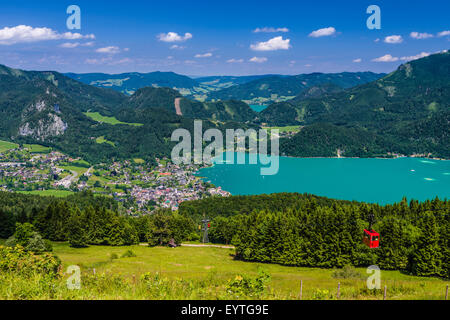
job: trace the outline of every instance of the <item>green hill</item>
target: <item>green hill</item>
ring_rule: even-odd
[[[299,94],[304,90],[311,87],[326,84],[333,84],[342,88],[348,88],[370,82],[384,76],[381,74],[377,74],[369,72],[352,73],[344,72],[345,73],[331,74],[316,73],[308,74],[304,74],[293,76],[277,76],[265,77],[239,85],[234,86],[218,91],[208,93],[208,100],[229,100],[231,99],[242,100],[254,103],[261,102],[267,103],[285,101],[291,99]]]
[[[368,156],[380,151],[400,153],[410,155],[414,153],[425,154],[431,153],[435,156],[450,158],[450,125],[450,53],[445,52],[403,64],[394,72],[374,82],[317,98],[303,99],[294,99],[290,101],[271,105],[260,114],[262,121],[272,125],[304,125],[317,124],[313,131],[331,144],[327,147],[321,143],[327,154],[336,154],[337,147],[348,151],[344,155],[364,154]],[[293,140],[285,142],[284,153],[291,155],[298,155],[308,153],[304,145],[313,143],[310,130],[303,130]],[[339,135],[341,141],[349,134],[351,130],[370,132],[370,143],[362,134],[357,138],[364,142],[357,151],[349,152],[350,139],[346,144],[329,142],[334,141],[330,135]],[[325,123],[333,125],[332,133],[329,126],[319,125]]]
[[[77,74],[73,73],[67,73],[66,76],[89,85],[106,88],[110,88],[126,94],[132,94],[142,87],[163,87],[176,88],[186,92],[188,94],[195,92],[195,88],[200,86],[199,82],[186,76],[181,75],[171,72],[152,72],[150,73],[126,73],[113,75],[100,73]]]
[[[140,89],[127,100],[123,104],[116,113],[118,118],[123,121],[130,122],[134,122],[141,121],[147,117],[148,110],[154,110],[161,109],[174,114],[176,113],[175,100],[179,98],[179,105],[182,116],[186,118],[225,121],[245,122],[253,120],[257,115],[248,105],[243,102],[239,101],[203,102],[195,101],[185,98],[177,91],[169,88],[152,88],[148,87]]]

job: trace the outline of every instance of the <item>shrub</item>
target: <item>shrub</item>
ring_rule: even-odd
[[[352,266],[348,265],[340,269],[335,270],[332,275],[333,278],[342,279],[362,279],[363,277],[361,273]]]
[[[110,256],[110,260],[114,260],[119,258],[117,254],[116,253],[112,253]]]
[[[34,231],[35,229],[33,225],[28,223],[20,224],[22,223],[16,223],[16,229],[14,235],[9,238],[5,243],[6,246],[13,247],[19,245],[27,251],[32,251],[38,254],[45,252],[50,252],[53,250],[50,241],[44,240],[38,232]]]
[[[131,250],[127,250],[126,252],[122,254],[121,258],[136,257],[137,255]]]
[[[250,297],[260,297],[264,292],[266,288],[266,284],[270,281],[270,275],[264,271],[260,270],[256,279],[246,275],[241,276],[241,275],[236,276],[235,279],[229,281],[227,285],[227,292],[237,298],[245,296]]]
[[[37,255],[30,251],[26,251],[22,246],[8,247],[0,246],[0,270],[3,272],[13,272],[29,276],[35,273],[52,276],[56,276],[60,274],[61,262],[59,258],[49,253],[45,253],[42,255]]]
[[[45,252],[50,252],[53,250],[50,242],[49,241],[45,241],[36,231],[31,238],[30,238],[26,247],[24,248],[28,251],[32,251],[38,254]]]

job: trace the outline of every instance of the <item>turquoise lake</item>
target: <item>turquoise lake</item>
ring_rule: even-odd
[[[269,106],[266,105],[249,105],[253,111],[258,112],[260,112],[264,110]]]
[[[248,195],[290,192],[309,193],[336,199],[353,200],[383,204],[398,202],[405,196],[409,199],[416,199],[421,201],[438,197],[442,199],[450,197],[450,161],[445,161],[414,158],[382,159],[322,158],[296,158],[280,157],[278,174],[271,176],[262,176],[260,172],[261,164],[252,165],[248,164],[216,164],[211,167],[202,169],[196,174],[234,195]]]

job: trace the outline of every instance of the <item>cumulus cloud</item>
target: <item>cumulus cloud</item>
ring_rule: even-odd
[[[182,50],[186,48],[183,46],[177,45],[175,44],[171,46],[170,49],[175,50]]]
[[[171,43],[172,42],[180,42],[188,40],[192,38],[194,36],[190,33],[185,33],[184,36],[177,34],[179,33],[173,32],[169,32],[167,33],[162,33],[158,35],[158,37],[159,41]]]
[[[242,59],[236,59],[232,58],[234,59],[230,59],[225,62],[229,63],[242,63],[245,61]]]
[[[29,26],[23,25],[19,25],[14,27],[6,27],[0,30],[0,45],[11,45],[19,43],[27,43],[43,41],[54,40],[59,40],[63,39],[68,40],[91,39],[95,39],[95,35],[91,34],[87,35],[83,35],[79,33],[65,32],[67,33],[59,33],[49,28],[44,27],[40,28],[36,28]]]
[[[385,37],[384,42],[390,44],[398,44],[403,42],[403,39],[401,35],[391,35],[393,36],[389,36]]]
[[[387,54],[383,56],[372,60],[372,61],[377,62],[395,62],[399,60],[399,58],[398,57],[394,57],[391,55],[389,54]]]
[[[265,27],[263,28],[257,28],[252,32],[257,33],[274,33],[281,32],[285,33],[289,32],[289,29],[284,27],[282,28]]]
[[[59,46],[62,48],[75,48],[81,45],[80,44],[79,42],[72,43],[68,42],[69,43],[64,43]]]
[[[254,44],[251,45],[250,48],[255,51],[270,51],[283,50],[287,50],[291,47],[290,43],[290,39],[284,39],[280,36],[271,39],[265,42],[261,42]]]
[[[358,63],[362,62],[362,59],[360,58],[355,59],[353,61],[354,63]]]
[[[96,43],[94,42],[88,42],[84,43],[74,42],[67,42],[62,44],[58,47],[64,48],[68,48],[69,49],[79,47],[91,47]]]
[[[411,38],[416,39],[426,39],[434,37],[432,34],[427,33],[411,32],[410,35]]]
[[[395,62],[400,60],[403,61],[410,61],[419,59],[427,57],[431,55],[431,53],[427,52],[422,52],[418,54],[413,56],[406,56],[398,58],[399,57],[393,57],[392,55],[388,54],[378,58],[372,60],[372,61],[377,62]]]
[[[327,27],[329,28],[325,28],[319,29],[314,31],[309,34],[309,37],[318,38],[318,37],[331,36],[336,34],[336,29],[333,27]]]
[[[97,53],[114,54],[116,54],[120,52],[120,48],[116,46],[107,46],[109,47],[100,48],[96,50]]]
[[[259,63],[263,63],[268,61],[269,60],[265,57],[254,57],[249,60],[250,62]]]
[[[437,36],[439,37],[450,36],[450,30],[448,31],[443,31],[438,33]]]
[[[206,53],[204,54],[197,54],[196,53],[195,58],[205,58],[212,57],[212,53]]]
[[[419,54],[414,56],[401,57],[400,59],[404,61],[410,61],[415,60],[429,56],[432,53],[425,52],[423,52]]]

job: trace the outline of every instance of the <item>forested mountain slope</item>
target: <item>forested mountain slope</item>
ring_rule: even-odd
[[[291,101],[271,105],[267,109],[260,113],[261,121],[273,126],[280,125],[307,125],[296,137],[284,142],[283,153],[298,156],[311,154],[311,148],[315,148],[314,155],[337,155],[337,149],[344,150],[344,155],[365,155],[370,156],[392,152],[410,155],[415,153],[424,154],[432,153],[434,156],[450,158],[450,53],[444,52],[402,65],[394,72],[374,82],[317,98],[307,99],[295,99]]]
[[[377,74],[369,72],[363,72],[355,73],[343,72],[345,73],[329,74],[318,73],[295,75],[297,76],[276,76],[266,77],[218,91],[212,92],[208,94],[208,99],[213,100],[228,100],[232,99],[243,100],[251,100],[257,98],[265,98],[269,101],[275,101],[288,97],[295,97],[304,90],[311,87],[324,84],[333,84],[342,88],[347,88],[370,82],[384,76],[381,74]]]

